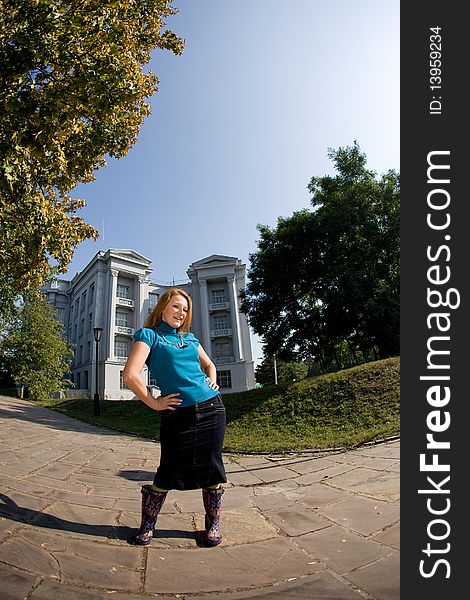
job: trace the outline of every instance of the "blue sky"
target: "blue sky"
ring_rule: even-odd
[[[368,167],[380,173],[399,166],[399,0],[291,0],[173,0],[180,13],[167,21],[167,26],[186,40],[184,55],[178,58],[167,52],[154,52],[150,67],[160,79],[159,90],[151,99],[152,115],[145,120],[136,145],[121,160],[110,160],[107,167],[97,172],[95,181],[77,188],[73,195],[87,199],[87,205],[79,214],[102,233],[98,242],[83,242],[76,251],[66,277],[72,277],[85,266],[98,250],[113,247],[133,248],[153,261],[153,280],[167,282],[186,279],[188,264],[214,253],[238,256],[249,268],[249,253],[256,250],[257,223],[275,226],[278,218],[310,206],[307,185],[311,177],[334,172],[326,150],[358,142],[368,158]],[[258,362],[262,353],[258,338],[253,336],[254,359]]]

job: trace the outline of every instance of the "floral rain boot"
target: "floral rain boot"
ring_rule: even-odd
[[[211,546],[217,546],[222,540],[220,529],[221,499],[224,492],[224,488],[214,489],[210,489],[204,488],[202,491],[203,500],[205,511],[205,519],[206,545]]]
[[[130,541],[133,545],[147,545],[151,542],[158,515],[162,507],[167,495],[167,492],[158,492],[151,490],[151,485],[144,485],[141,490],[142,496],[142,518],[140,527],[138,531]]]

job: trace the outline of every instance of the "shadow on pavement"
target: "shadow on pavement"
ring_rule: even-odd
[[[81,523],[67,520],[53,515],[45,514],[39,511],[19,506],[10,498],[0,492],[0,515],[11,520],[38,527],[98,537],[104,537],[110,539],[128,541],[135,533],[137,529],[121,525],[102,525]],[[155,539],[162,538],[172,539],[183,538],[195,539],[199,541],[199,532],[192,532],[181,530],[166,530],[158,529],[155,534]]]

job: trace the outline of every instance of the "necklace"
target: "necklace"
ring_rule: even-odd
[[[179,338],[180,342],[179,344],[168,340],[161,330],[157,327],[157,331],[161,334],[164,340],[168,343],[179,349],[187,347],[188,345],[184,340],[181,334],[177,334]]]

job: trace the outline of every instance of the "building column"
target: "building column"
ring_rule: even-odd
[[[116,306],[117,288],[117,284],[119,271],[116,269],[110,269],[109,274],[109,295],[110,293],[109,301],[108,322],[109,326],[108,335],[108,345],[107,360],[114,360],[115,323]]]
[[[204,278],[203,280],[198,280],[199,290],[201,302],[202,331],[203,345],[204,349],[210,357],[212,354],[212,349],[210,333],[209,308],[208,307],[207,282]]]
[[[230,298],[231,312],[230,310],[231,318],[234,352],[236,361],[243,360],[243,349],[241,341],[241,336],[240,319],[238,305],[238,291],[236,285],[236,279],[234,275],[228,275],[227,279]]]
[[[142,275],[138,275],[136,282],[137,288],[135,296],[135,312],[134,319],[135,317],[134,329],[136,330],[143,325],[143,322],[147,319],[147,314],[144,314],[144,306],[145,300],[149,293],[146,294],[144,289],[147,283],[147,279]]]

